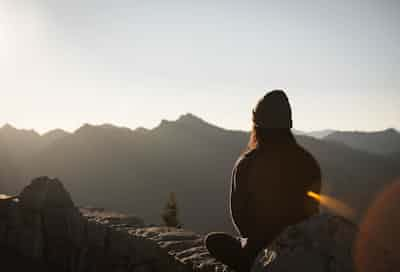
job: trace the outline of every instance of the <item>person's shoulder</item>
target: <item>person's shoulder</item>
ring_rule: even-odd
[[[251,149],[246,151],[238,158],[238,159],[236,162],[234,168],[234,172],[235,170],[237,171],[246,167],[247,167],[256,156],[258,152],[257,149]]]
[[[307,165],[303,165],[305,166],[309,166],[306,168],[311,168],[315,170],[313,171],[320,171],[320,167],[318,162],[314,155],[303,147],[299,145],[298,144],[299,150],[301,153],[301,161]]]
[[[315,160],[315,159],[311,152],[310,152],[305,148],[301,145],[297,143],[296,142],[296,147],[300,155],[311,160]]]
[[[254,148],[246,151],[239,157],[236,164],[245,163],[252,160],[257,154],[258,152],[258,150]]]

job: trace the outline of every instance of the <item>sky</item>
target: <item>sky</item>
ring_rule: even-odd
[[[151,128],[157,126],[162,119],[173,120],[186,113],[190,112],[214,124],[231,129],[251,129],[251,111],[259,98],[271,89],[282,89],[286,91],[292,104],[295,129],[308,131],[330,128],[344,130],[381,130],[389,127],[400,128],[400,0],[277,1],[259,0],[205,0],[199,1],[181,0],[0,0],[0,125],[9,123],[18,128],[34,129],[42,133],[55,128],[73,131],[85,123],[98,124],[107,123],[134,128],[140,126]]]

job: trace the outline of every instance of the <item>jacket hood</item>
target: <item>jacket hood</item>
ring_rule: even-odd
[[[287,96],[284,91],[280,90],[273,90],[265,95],[264,97],[259,100],[256,106],[253,110],[253,122],[256,127],[271,129],[289,129],[293,127],[291,107]]]

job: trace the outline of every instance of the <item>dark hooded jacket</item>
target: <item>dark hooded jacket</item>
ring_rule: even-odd
[[[231,213],[234,224],[242,236],[252,240],[268,242],[286,227],[296,223],[318,212],[319,206],[317,202],[306,195],[308,191],[319,193],[321,188],[321,172],[318,164],[311,154],[298,145],[293,135],[289,132],[285,137],[273,137],[260,148],[253,149],[239,158],[233,170],[231,193]]]
[[[256,147],[239,158],[233,170],[231,194],[231,213],[235,226],[242,236],[247,237],[251,241],[267,243],[286,227],[296,223],[318,212],[319,206],[316,201],[307,196],[308,190],[319,194],[321,187],[321,172],[318,164],[311,154],[298,145],[291,131],[292,125],[292,115],[290,103],[285,93],[280,90],[273,90],[260,99],[253,111],[253,124],[257,143]]]

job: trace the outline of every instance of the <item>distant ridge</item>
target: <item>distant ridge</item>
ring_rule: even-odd
[[[190,113],[185,113],[187,114],[180,115],[177,120],[173,121],[171,121],[163,119],[158,127],[155,128],[155,130],[169,126],[175,127],[176,126],[182,126],[189,127],[193,129],[210,129],[225,130],[206,121],[201,118],[194,115]]]
[[[29,134],[37,136],[47,137],[50,139],[55,139],[88,130],[105,129],[121,129],[144,133],[154,130],[140,126],[136,128],[131,128],[107,123],[98,125],[94,125],[87,123],[84,124],[71,133],[59,128],[54,129],[42,134],[40,134],[33,129],[18,129],[7,123],[0,128],[0,133],[4,133],[6,131],[12,131],[15,133],[25,134],[25,135]],[[305,131],[294,129],[291,131],[296,135],[301,135],[313,137],[317,139],[323,139],[332,140],[345,143],[346,144],[345,140],[342,135],[365,136],[371,137],[387,132],[396,134],[398,137],[399,133],[395,128],[387,128],[389,129],[374,132],[352,131],[342,131],[331,129],[327,129],[311,131]],[[210,123],[199,117],[191,113],[186,113],[181,115],[175,120],[170,120],[162,119],[159,125],[155,127],[155,129],[161,126],[172,124],[193,125],[191,126],[201,125],[227,130],[231,130],[226,128],[222,128]]]
[[[335,130],[329,129],[325,129],[327,130],[313,131],[306,134],[309,136],[314,137],[318,139],[322,139],[326,137],[335,132]]]
[[[381,131],[371,132],[347,131],[338,131],[331,134],[325,137],[326,140],[340,142],[345,144],[355,149],[361,150],[376,154],[383,155],[400,152],[400,133],[392,128]]]
[[[23,135],[40,136],[35,130],[31,129],[18,129],[8,123],[6,124],[0,128],[0,131],[4,134],[13,135],[13,136],[17,134],[19,135]]]
[[[245,150],[249,137],[249,132],[224,129],[209,123],[192,114],[184,114],[174,121],[163,120],[155,129],[138,128],[134,130],[109,124],[101,125],[84,124],[72,134],[57,130],[41,136],[31,131],[18,130],[10,128],[0,129],[0,193],[12,195],[20,190],[31,178],[39,176],[51,176],[61,178],[78,204],[105,208],[118,211],[137,214],[150,223],[159,223],[160,213],[170,192],[175,191],[181,213],[181,220],[186,227],[203,232],[215,230],[233,231],[229,213],[228,199],[232,167],[240,154]],[[370,153],[352,148],[341,142],[315,138],[304,135],[296,135],[297,141],[311,152],[321,164],[324,177],[324,192],[345,202],[361,212],[379,191],[400,174],[399,167],[394,158]]]
[[[308,132],[298,130],[294,129],[293,128],[292,132],[297,135],[303,135],[312,137],[318,139],[322,139],[335,132],[336,131],[331,129],[319,130]]]
[[[42,135],[42,137],[47,139],[47,140],[51,142],[53,141],[58,140],[71,134],[61,129],[54,129]]]
[[[88,134],[88,135],[101,132],[102,133],[110,133],[118,131],[122,131],[126,133],[133,133],[133,130],[129,128],[117,126],[110,124],[93,125],[91,124],[86,123],[73,132],[74,135],[83,134]]]
[[[199,117],[196,116],[190,113],[186,113],[186,114],[181,115],[177,120],[176,122],[181,123],[194,125],[192,124],[210,124],[208,123]]]

